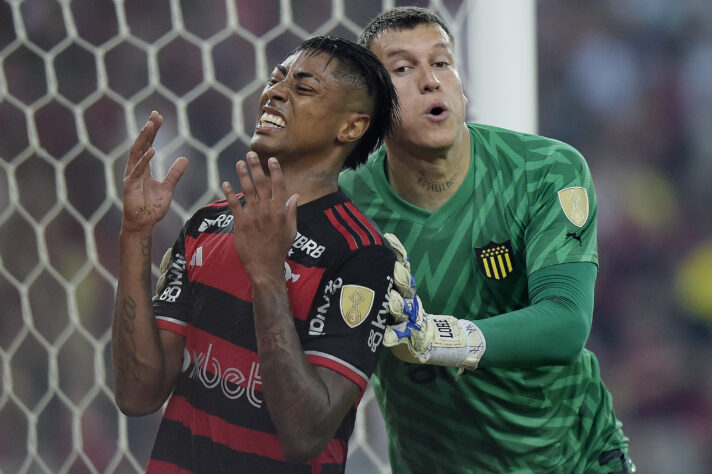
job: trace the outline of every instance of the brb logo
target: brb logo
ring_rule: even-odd
[[[248,376],[244,375],[242,371],[234,367],[222,368],[220,361],[217,357],[211,356],[212,344],[210,344],[206,353],[193,352],[192,358],[194,365],[188,377],[197,380],[209,389],[220,389],[225,397],[232,399],[237,399],[245,395],[249,403],[259,409],[264,402],[256,396],[256,385],[262,385],[258,362],[252,362]],[[187,361],[190,356],[185,354],[183,370],[187,369],[189,365]]]

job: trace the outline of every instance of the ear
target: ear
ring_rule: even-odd
[[[337,134],[337,140],[343,143],[351,143],[360,139],[365,133],[370,123],[370,115],[359,113],[352,113]]]

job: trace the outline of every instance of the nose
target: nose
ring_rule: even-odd
[[[430,92],[438,89],[440,85],[436,72],[433,68],[427,67],[422,69],[420,84],[421,92]]]
[[[268,85],[265,91],[267,98],[271,101],[286,101],[286,93],[283,80],[271,85]]]

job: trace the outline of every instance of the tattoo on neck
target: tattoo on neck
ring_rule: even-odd
[[[422,188],[428,191],[439,193],[450,189],[456,184],[459,174],[455,173],[452,177],[445,181],[440,183],[433,183],[427,180],[427,179],[423,173],[420,174],[417,180],[417,184]]]
[[[338,180],[338,174],[328,171],[318,171],[308,170],[304,175],[307,180],[311,181],[311,188],[312,192],[316,192],[322,189],[327,187],[332,186],[335,181]]]

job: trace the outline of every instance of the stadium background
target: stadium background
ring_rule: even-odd
[[[120,416],[113,403],[109,332],[117,263],[117,236],[120,223],[120,180],[129,144],[151,110],[159,110],[166,119],[157,143],[156,173],[162,176],[168,163],[183,154],[192,162],[178,189],[174,206],[154,237],[155,259],[172,242],[185,216],[200,205],[219,196],[219,181],[234,176],[234,161],[244,155],[254,121],[256,101],[266,72],[304,37],[326,33],[352,38],[383,6],[409,4],[435,7],[457,30],[461,70],[467,89],[476,80],[478,65],[463,60],[471,1],[214,0],[104,1],[0,0],[0,471],[5,472],[138,472],[144,467],[160,416],[132,419]],[[589,162],[598,195],[600,264],[593,329],[588,345],[600,358],[603,378],[613,395],[616,412],[631,440],[631,454],[642,473],[712,473],[712,128],[712,4],[703,0],[630,0],[587,2],[543,0],[536,3],[538,132],[566,141],[580,149]],[[385,471],[383,433],[375,403],[368,396],[352,446],[349,473]]]

